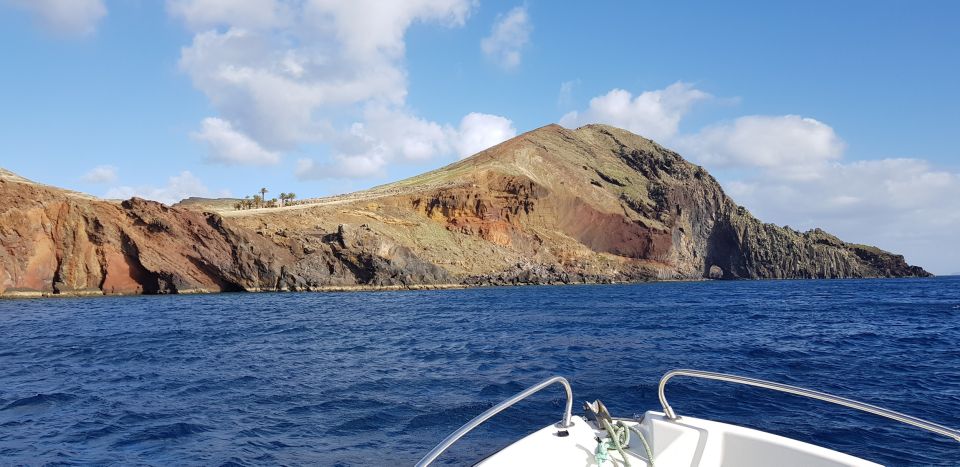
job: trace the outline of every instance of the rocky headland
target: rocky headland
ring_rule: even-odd
[[[116,202],[35,183],[0,168],[0,296],[191,293],[196,292],[349,289],[373,287],[402,288],[517,284],[598,283],[653,280],[882,277],[929,277],[922,268],[906,264],[903,257],[870,246],[847,243],[819,229],[802,232],[761,222],[731,200],[710,173],[648,139],[609,126],[590,125],[574,130],[551,125],[521,135],[440,170],[369,190],[284,208],[235,211],[225,202],[195,200],[171,206],[136,198]]]

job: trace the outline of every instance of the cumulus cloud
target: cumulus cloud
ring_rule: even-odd
[[[677,83],[664,89],[644,92],[635,97],[628,91],[616,89],[591,100],[588,109],[581,112],[570,112],[561,119],[561,124],[570,127],[596,122],[618,126],[674,147],[690,160],[702,164],[716,176],[728,194],[762,220],[803,230],[820,227],[848,241],[875,245],[905,255],[907,260],[937,273],[949,273],[960,270],[960,250],[942,247],[955,243],[960,236],[960,205],[952,201],[960,198],[960,174],[935,168],[925,160],[914,158],[889,158],[853,161],[844,160],[846,144],[830,125],[812,118],[794,115],[750,115],[705,126],[698,131],[684,134],[679,132],[680,123],[693,105],[712,96],[685,83]]]
[[[826,163],[818,171],[817,176],[803,179],[785,180],[754,173],[740,179],[722,182],[729,193],[737,202],[748,207],[758,218],[804,230],[815,227],[821,227],[848,241],[877,245],[905,255],[908,260],[941,273],[953,273],[960,264],[960,250],[942,247],[954,243],[960,236],[960,205],[952,201],[960,198],[960,174],[936,169],[924,160],[907,158],[887,158],[887,159]]]
[[[677,134],[681,120],[695,103],[709,99],[711,96],[687,83],[677,82],[664,89],[644,92],[634,97],[631,92],[621,89],[613,89],[606,94],[591,99],[588,109],[582,112],[572,111],[563,116],[560,121],[561,125],[572,128],[591,123],[603,123],[626,129],[632,132],[654,140],[661,141],[671,138]]]
[[[302,180],[313,180],[343,178],[363,178],[381,175],[385,174],[384,168],[387,163],[387,159],[380,152],[374,151],[366,154],[345,155],[341,154],[335,155],[332,161],[324,162],[319,162],[309,158],[302,158],[297,161],[296,176]]]
[[[258,143],[242,133],[235,130],[229,122],[218,118],[205,118],[202,123],[200,131],[193,134],[194,138],[207,144],[209,151],[208,159],[212,162],[227,165],[269,165],[278,163],[280,159],[279,154],[264,149]]]
[[[912,158],[891,158],[844,162],[845,143],[828,124],[813,119],[792,115],[778,116],[745,116],[731,121],[710,125],[695,133],[677,137],[674,145],[690,158],[704,165],[717,175],[729,194],[761,219],[803,230],[820,227],[847,241],[875,245],[905,255],[909,261],[942,273],[960,263],[960,253],[946,252],[940,247],[960,237],[960,207],[947,200],[960,199],[960,175],[936,169],[924,160]]]
[[[117,168],[111,165],[102,165],[95,167],[84,174],[81,178],[82,181],[89,183],[111,183],[117,180]]]
[[[463,24],[472,4],[466,0],[423,0],[414,2],[328,1],[283,2],[275,0],[260,0],[250,3],[213,0],[181,0],[169,7],[189,25],[200,28],[191,45],[182,50],[180,66],[191,78],[195,86],[208,96],[223,118],[265,145],[283,147],[324,138],[338,115],[358,104],[362,106],[371,101],[401,106],[406,96],[406,74],[401,63],[405,49],[404,33],[413,21],[434,21],[449,25]]]
[[[799,178],[817,177],[827,163],[841,158],[846,145],[830,126],[814,119],[794,115],[778,116],[763,116],[756,115],[740,117],[731,122],[725,122],[709,126],[692,135],[682,137],[676,144],[679,149],[701,163],[716,168],[727,168],[758,167],[768,169],[775,175]]]
[[[306,158],[298,162],[297,174],[303,178],[380,174],[391,162],[418,161],[453,153],[449,126],[420,118],[406,107],[407,75],[403,63],[406,31],[413,22],[430,22],[452,27],[463,25],[474,4],[471,0],[420,0],[405,2],[310,0],[299,1],[259,0],[248,2],[226,2],[222,0],[170,0],[168,10],[196,32],[190,45],[182,49],[179,66],[217,109],[219,117],[205,120],[199,135],[210,133],[229,135],[232,142],[242,142],[244,158],[229,156],[235,152],[210,144],[225,138],[199,138],[211,145],[211,159],[224,161],[276,159],[284,152],[307,146],[330,148],[330,160]],[[210,121],[217,122],[217,132],[207,132]],[[235,144],[220,144],[230,150]]]
[[[331,162],[320,162],[307,158],[298,159],[296,174],[300,179],[359,178],[384,175],[386,166],[392,161],[401,160],[416,162],[427,160],[439,154],[448,154],[452,151],[463,158],[516,136],[516,130],[511,120],[500,116],[480,113],[470,113],[463,118],[458,127],[443,125],[403,114],[394,114],[383,108],[368,109],[363,123],[355,123],[347,133],[340,136],[335,144],[336,152]]]
[[[507,13],[498,17],[492,28],[490,35],[481,39],[481,49],[486,56],[505,69],[514,69],[522,62],[522,51],[529,41],[533,26],[530,21],[526,7],[515,7]]]
[[[169,205],[191,196],[204,197],[214,196],[208,188],[198,178],[188,171],[184,171],[177,175],[169,178],[166,185],[161,187],[143,186],[134,187],[130,186],[120,186],[109,189],[103,197],[111,199],[128,199],[134,196],[161,202]],[[215,196],[229,196],[227,192],[221,192]]]
[[[459,157],[464,158],[514,137],[517,133],[512,121],[502,116],[478,113],[469,113],[461,121],[453,143]]]
[[[356,123],[352,125],[347,138],[342,138],[338,146],[348,154],[365,154],[373,152],[383,153],[386,159],[401,159],[409,161],[424,161],[450,152],[449,132],[448,128],[437,123],[413,116],[405,112],[390,109],[386,107],[377,106],[366,109],[364,116],[364,123]]]
[[[108,12],[103,0],[3,0],[2,3],[27,11],[41,27],[55,34],[67,36],[82,36],[92,34],[96,29],[98,23]]]
[[[179,17],[192,29],[198,31],[225,26],[233,26],[252,29],[261,29],[280,25],[290,20],[289,16],[292,12],[285,4],[272,0],[246,0],[242,1],[226,0],[168,0],[167,9],[172,16]]]
[[[312,159],[302,158],[298,160],[296,174],[299,179],[360,178],[384,175],[386,166],[393,160],[422,161],[450,152],[450,128],[445,126],[381,106],[374,106],[366,109],[363,122],[354,122],[347,131],[334,137],[332,143],[335,152],[331,161],[319,163]]]

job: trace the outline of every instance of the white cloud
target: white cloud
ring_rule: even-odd
[[[960,238],[960,205],[953,201],[960,198],[960,174],[936,169],[922,159],[890,158],[844,162],[845,143],[829,125],[814,119],[793,115],[766,116],[751,115],[707,126],[694,133],[678,134],[679,125],[692,105],[712,96],[683,83],[677,83],[662,90],[648,91],[634,97],[629,92],[618,89],[592,99],[587,111],[567,113],[560,124],[571,127],[594,122],[611,124],[676,147],[686,157],[704,165],[719,179],[729,195],[752,211],[759,219],[804,230],[819,227],[847,241],[874,245],[904,255],[909,262],[923,266],[936,273],[949,273],[960,270],[960,249],[946,247]]]
[[[354,122],[348,130],[335,135],[331,140],[334,153],[331,161],[317,162],[308,158],[299,159],[295,174],[301,179],[349,178],[360,178],[384,175],[386,166],[396,160],[411,162],[424,161],[451,151],[451,128],[385,106],[371,105],[365,110],[363,122]]]
[[[369,153],[375,150],[383,154],[386,159],[401,159],[409,161],[423,161],[450,152],[448,128],[437,123],[418,118],[402,111],[394,110],[381,106],[373,106],[364,111],[364,123],[354,123],[349,132],[350,138],[341,140],[339,148],[348,154]]]
[[[318,163],[312,159],[304,158],[298,160],[296,171],[296,176],[302,180],[313,180],[343,178],[362,178],[383,175],[387,160],[382,154],[375,151],[367,154],[345,155],[338,155],[330,162]]]
[[[737,202],[747,207],[760,219],[804,230],[815,227],[821,227],[847,241],[876,245],[904,255],[910,261],[940,273],[950,273],[960,269],[960,250],[943,246],[953,244],[960,235],[960,206],[954,200],[960,199],[960,174],[934,169],[923,159],[889,159],[826,163],[818,171],[816,177],[788,180],[768,177],[765,171],[737,180],[722,183]]]
[[[96,29],[97,24],[108,12],[103,0],[4,0],[7,5],[28,11],[41,26],[55,34],[67,36],[82,36],[92,34]]]
[[[469,0],[415,0],[400,2],[385,2],[378,0],[357,0],[346,2],[339,0],[314,0],[305,2],[304,13],[312,24],[333,33],[346,50],[347,55],[363,61],[401,58],[405,50],[404,36],[407,29],[413,21],[435,22],[450,27],[463,26],[475,3]]]
[[[254,2],[229,2],[224,0],[170,0],[168,10],[197,32],[191,44],[181,51],[180,66],[218,111],[219,119],[267,153],[274,154],[317,143],[332,147],[330,162],[313,163],[312,170],[297,170],[298,174],[316,173],[318,168],[341,162],[355,168],[342,173],[376,172],[394,161],[417,161],[451,152],[446,126],[417,117],[406,107],[407,75],[403,65],[406,31],[413,22],[433,22],[448,26],[463,25],[473,6],[472,0],[418,0],[403,2],[312,0],[298,1],[258,0]]]
[[[572,128],[591,123],[603,123],[626,129],[642,136],[662,142],[676,135],[681,120],[687,113],[693,104],[710,98],[711,96],[687,83],[677,82],[662,90],[646,91],[635,97],[628,91],[620,89],[614,89],[604,95],[591,99],[588,109],[582,112],[572,111],[563,116],[560,121],[561,125]]]
[[[744,116],[732,121],[709,126],[692,135],[681,137],[677,143],[678,148],[698,162],[714,168],[747,167],[759,167],[767,169],[774,175],[795,178],[817,177],[826,163],[840,159],[845,148],[844,142],[839,138],[831,127],[819,121],[794,115],[780,116]]]
[[[514,137],[517,133],[512,121],[502,116],[478,113],[471,113],[462,118],[453,144],[460,158],[464,158]]]
[[[109,189],[103,197],[110,199],[128,199],[135,196],[161,202],[169,205],[191,196],[206,197],[212,196],[211,192],[198,178],[188,171],[183,171],[178,175],[170,177],[166,185],[161,187],[141,186],[137,187],[125,186],[120,186]],[[219,193],[218,196],[222,196],[227,193]]]
[[[85,173],[81,178],[82,181],[89,183],[113,183],[117,178],[117,168],[111,165],[100,165]]]
[[[208,158],[212,162],[228,165],[269,165],[278,163],[281,159],[278,153],[265,150],[258,143],[242,133],[235,130],[229,122],[218,118],[207,118],[202,121],[201,131],[193,134],[194,138],[207,144],[210,152]]]
[[[505,69],[512,69],[518,67],[522,59],[522,50],[527,45],[533,27],[530,21],[526,7],[515,7],[505,15],[498,16],[497,20],[493,26],[490,35],[481,40],[481,49],[486,56]]]
[[[557,104],[559,108],[569,108],[573,103],[573,91],[576,86],[580,84],[580,79],[565,81],[561,83],[558,95]]]
[[[300,179],[359,178],[384,175],[386,166],[395,160],[412,161],[422,161],[455,152],[462,158],[516,136],[516,131],[511,120],[501,116],[471,112],[462,119],[458,128],[447,125],[442,125],[380,107],[373,107],[365,112],[364,123],[355,123],[334,145],[337,151],[331,162],[317,162],[308,158],[299,159],[296,174]]]
[[[906,256],[908,261],[942,273],[960,264],[960,253],[945,252],[942,246],[960,238],[960,206],[946,200],[960,199],[960,175],[934,169],[925,160],[892,158],[844,162],[843,157],[846,145],[830,126],[819,121],[794,115],[778,116],[746,116],[708,126],[693,134],[678,136],[674,145],[691,159],[703,164],[719,178],[730,195],[764,221],[790,226],[802,230],[819,227],[847,241],[874,245]],[[725,169],[734,169],[735,176],[724,179]]]
[[[180,18],[192,29],[198,31],[224,26],[231,26],[250,29],[261,29],[280,25],[288,21],[291,10],[281,3],[273,0],[168,0],[167,7],[170,14]]]
[[[929,268],[935,272],[952,272],[960,262],[960,252],[946,251],[941,247],[960,238],[960,206],[947,200],[960,199],[960,175],[934,169],[925,160],[893,158],[844,162],[845,143],[828,124],[794,115],[779,116],[746,116],[708,126],[693,134],[678,136],[674,145],[691,159],[703,164],[716,175],[733,198],[763,220],[803,230],[819,227],[847,241],[874,245],[904,255],[909,262]],[[735,177],[724,179],[725,169],[734,169]]]

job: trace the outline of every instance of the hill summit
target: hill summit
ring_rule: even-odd
[[[672,279],[821,278],[929,276],[922,268],[908,265],[902,257],[869,246],[847,243],[817,228],[803,233],[759,221],[728,197],[710,173],[650,140],[610,126],[590,125],[573,130],[552,124],[521,135],[444,168],[373,189],[281,208],[236,211],[218,204],[191,202],[171,207],[135,198],[118,204],[28,182],[3,170],[0,180],[0,294],[157,293],[256,290],[313,290],[362,286],[393,287],[541,283],[588,283]]]

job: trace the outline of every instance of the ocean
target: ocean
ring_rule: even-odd
[[[553,374],[571,380],[578,412],[583,400],[602,399],[615,415],[633,416],[659,407],[656,390],[660,375],[672,368],[691,368],[740,374],[834,393],[960,428],[960,277],[921,279],[701,282],[489,288],[458,290],[323,293],[277,293],[0,300],[0,464],[411,465],[454,429],[500,400]],[[960,465],[960,443],[870,415],[819,402],[759,389],[677,377],[667,388],[677,414],[709,418],[762,429],[891,465]],[[565,398],[558,386],[504,412],[454,446],[439,464],[471,464],[522,435],[560,419]]]

